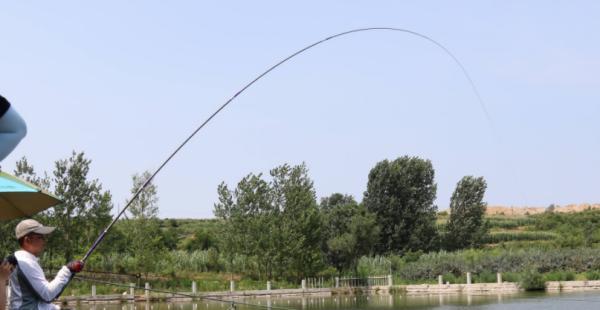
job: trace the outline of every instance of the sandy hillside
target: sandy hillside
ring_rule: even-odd
[[[538,207],[516,206],[500,206],[488,205],[486,212],[487,215],[497,215],[516,216],[520,216],[537,214],[542,213],[546,211],[548,207]],[[579,212],[590,209],[600,209],[600,204],[572,204],[561,206],[556,205],[553,212]]]

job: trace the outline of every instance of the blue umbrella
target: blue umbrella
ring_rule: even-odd
[[[57,204],[61,203],[61,200],[32,184],[4,172],[0,172],[0,220],[7,220],[22,217],[29,217]]]

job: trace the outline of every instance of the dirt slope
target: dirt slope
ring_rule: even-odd
[[[502,206],[488,205],[486,212],[487,215],[495,215],[516,216],[520,216],[537,214],[545,212],[549,207],[539,207],[517,206],[508,206],[510,207]],[[561,206],[555,205],[554,212],[579,212],[590,209],[600,209],[600,204],[593,204],[586,203],[582,204],[572,204]]]

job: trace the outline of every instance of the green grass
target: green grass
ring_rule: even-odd
[[[487,218],[488,222],[490,228],[512,229],[521,227],[526,226],[531,226],[535,224],[536,220],[535,218],[531,217],[516,218],[502,217],[494,216],[496,217],[491,217]]]
[[[549,240],[557,239],[557,235],[555,233],[546,231],[517,231],[511,232],[503,231],[501,232],[493,232],[489,233],[489,235],[485,237],[485,243],[496,243],[512,241],[526,241]]]

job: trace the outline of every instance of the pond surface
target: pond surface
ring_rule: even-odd
[[[235,301],[258,305],[259,307],[244,305],[237,305],[235,310],[267,310],[269,305],[275,310],[352,310],[356,309],[365,310],[406,309],[490,309],[566,309],[570,310],[587,309],[595,309],[600,307],[600,292],[580,292],[578,293],[528,293],[496,295],[428,295],[416,296],[394,295],[358,296],[304,297],[266,298],[255,298],[239,299]],[[72,306],[67,308],[89,310],[229,310],[231,306],[227,303],[210,301],[203,302],[173,303],[140,303]]]

